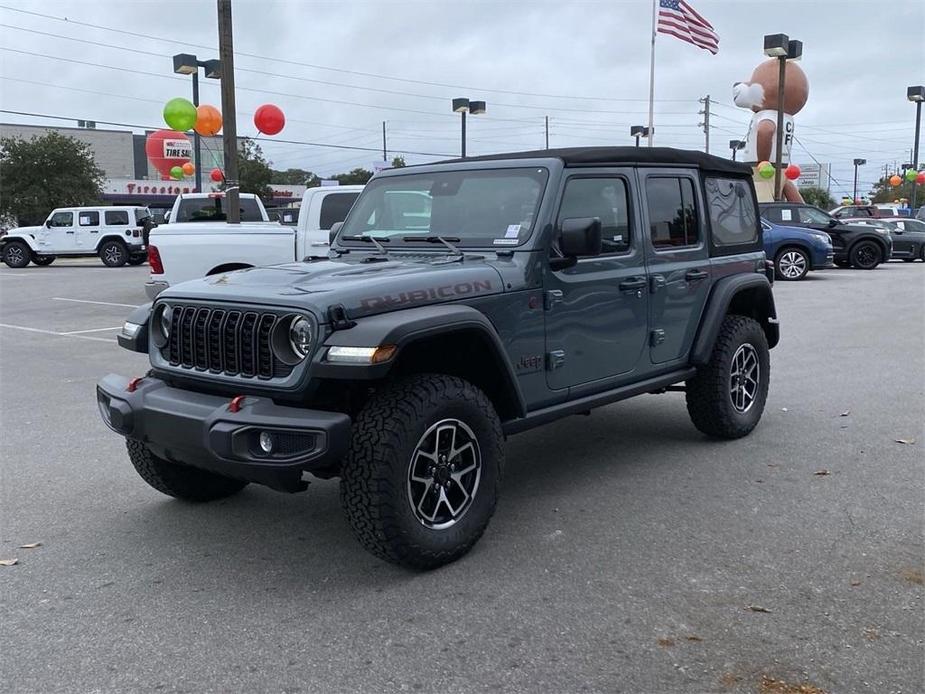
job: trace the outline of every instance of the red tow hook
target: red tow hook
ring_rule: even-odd
[[[126,389],[127,392],[131,393],[135,392],[139,384],[143,379],[143,377],[133,377],[128,383]]]
[[[239,412],[242,406],[245,396],[239,395],[233,398],[230,402],[228,409],[230,412],[235,413]]]

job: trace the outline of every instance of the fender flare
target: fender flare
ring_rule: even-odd
[[[8,232],[7,234],[0,238],[0,247],[4,246],[11,241],[21,241],[27,244],[32,252],[37,252],[37,249],[34,237],[30,234]]]
[[[386,377],[407,347],[423,339],[465,331],[474,331],[491,346],[491,356],[505,381],[504,387],[512,393],[518,416],[526,414],[526,404],[513,368],[495,328],[485,315],[471,306],[460,304],[441,304],[400,310],[357,319],[352,328],[334,331],[325,341],[323,347],[342,346],[372,347],[382,345],[396,345],[398,349],[395,356],[387,362],[374,365],[333,364],[323,360],[326,349],[319,349],[312,368],[313,374],[321,378],[357,380],[372,380]]]
[[[146,303],[137,307],[126,317],[125,322],[130,322],[142,326],[132,338],[120,332],[117,336],[117,341],[119,346],[130,351],[148,354],[149,321],[153,303]]]
[[[695,366],[702,366],[708,363],[723,321],[736,297],[744,292],[756,293],[760,301],[751,301],[754,310],[750,316],[757,320],[765,332],[770,349],[779,343],[779,327],[770,281],[763,275],[755,273],[734,275],[722,278],[716,282],[710,294],[691,352],[690,362]]]
[[[109,241],[114,240],[121,242],[123,246],[130,250],[129,245],[121,235],[109,233],[104,236],[99,237],[95,246],[94,250],[97,254],[101,246],[105,243]]]

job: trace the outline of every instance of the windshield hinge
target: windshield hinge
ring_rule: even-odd
[[[348,315],[345,307],[341,304],[328,306],[327,312],[329,321],[333,330],[344,330],[352,328],[356,325],[356,321],[351,320]]]

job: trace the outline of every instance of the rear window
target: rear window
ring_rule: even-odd
[[[123,210],[118,210],[110,211],[108,210],[104,212],[105,224],[111,226],[127,226],[129,223],[129,215],[127,211]]]
[[[144,220],[150,219],[152,215],[151,211],[147,208],[136,208],[134,211],[135,223],[140,224],[144,222]]]
[[[750,187],[747,181],[741,179],[719,178],[710,177],[705,179],[704,186],[711,225],[713,244],[718,247],[737,245],[751,245],[758,241],[758,214]]]
[[[79,226],[98,226],[100,219],[99,211],[80,211],[78,214]]]
[[[214,198],[193,198],[181,199],[176,218],[171,217],[171,222],[222,221],[227,221],[225,204],[226,200],[223,196]],[[253,198],[239,198],[240,220],[241,222],[263,221],[257,201]]]
[[[336,223],[344,221],[349,211],[359,194],[357,191],[352,193],[332,193],[325,196],[322,201],[320,213],[320,229],[324,230],[328,230]]]

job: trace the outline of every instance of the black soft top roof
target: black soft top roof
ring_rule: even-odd
[[[555,158],[562,160],[567,165],[622,165],[631,164],[654,165],[676,165],[693,166],[705,171],[744,176],[751,176],[752,170],[750,166],[697,151],[678,149],[665,147],[601,146],[603,147],[579,147],[504,153],[450,160],[440,163],[489,161],[498,160]]]

